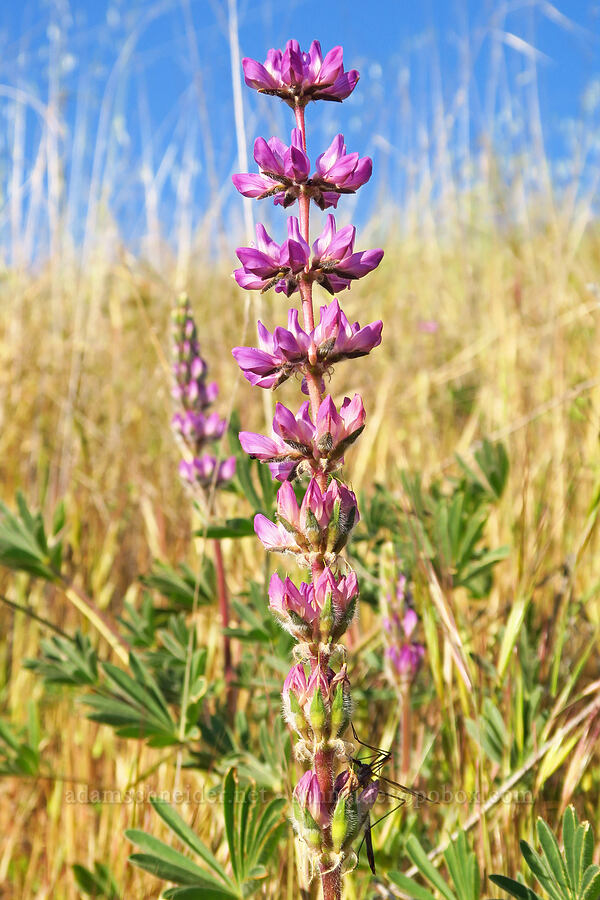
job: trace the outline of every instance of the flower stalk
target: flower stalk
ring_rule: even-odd
[[[418,617],[413,605],[413,598],[410,590],[407,576],[398,569],[394,548],[390,543],[382,548],[381,559],[382,590],[380,603],[383,615],[382,624],[382,632],[384,647],[385,670],[389,681],[396,691],[401,711],[401,764],[400,777],[403,782],[408,780],[410,769],[412,728],[411,723],[411,699],[412,687],[421,666],[425,653],[425,645],[413,639],[418,623]]]
[[[207,412],[218,396],[218,386],[215,382],[207,383],[207,365],[200,352],[197,328],[187,296],[182,293],[172,314],[173,338],[173,396],[176,408],[171,423],[173,432],[182,449],[182,459],[179,465],[179,474],[195,500],[209,516],[213,506],[217,488],[225,484],[233,477],[235,470],[235,456],[220,460],[205,449],[222,437],[227,423],[216,412]],[[234,676],[230,638],[226,632],[229,622],[229,603],[224,564],[220,540],[214,540],[214,552],[218,602],[223,632],[223,664],[228,709],[233,713],[236,700],[232,685]]]
[[[233,182],[242,195],[262,199],[269,197],[283,209],[298,204],[298,215],[287,219],[287,239],[279,245],[260,224],[256,227],[257,244],[236,249],[241,266],[233,275],[242,289],[274,290],[290,298],[298,291],[303,328],[296,309],[288,312],[288,328],[278,327],[272,333],[258,322],[259,347],[235,347],[232,353],[250,384],[273,390],[290,377],[297,376],[308,399],[296,414],[278,402],[275,411],[272,437],[241,431],[240,441],[246,453],[268,465],[273,478],[281,483],[277,496],[277,522],[257,514],[254,524],[256,534],[267,550],[292,556],[308,575],[299,585],[274,573],[269,584],[269,606],[278,620],[295,638],[294,663],[284,682],[282,696],[285,719],[296,736],[295,754],[306,769],[294,790],[292,820],[302,858],[308,861],[309,873],[320,877],[324,900],[341,900],[341,876],[357,863],[351,846],[362,830],[378,792],[378,783],[360,784],[351,766],[352,749],[345,739],[352,711],[345,647],[339,642],[355,616],[359,590],[357,577],[341,554],[359,517],[356,497],[343,481],[344,454],[364,429],[366,415],[361,397],[345,398],[339,406],[326,392],[325,377],[331,375],[334,363],[367,355],[381,340],[382,323],[350,324],[336,298],[320,309],[320,321],[315,325],[312,288],[318,283],[330,295],[350,288],[353,281],[371,272],[381,261],[383,250],[354,251],[355,227],[350,225],[338,230],[332,213],[311,248],[311,203],[321,210],[336,206],[341,196],[354,192],[371,177],[372,161],[347,152],[342,134],[317,159],[312,176],[307,141],[305,114],[307,103],[318,100],[341,102],[355,89],[359,72],[344,70],[341,46],[323,56],[317,40],[303,53],[296,41],[288,41],[284,50],[270,50],[264,64],[247,58],[242,61],[246,83],[261,93],[277,96],[294,110],[295,125],[289,147],[277,138],[257,139],[254,152],[260,175],[235,174]]]

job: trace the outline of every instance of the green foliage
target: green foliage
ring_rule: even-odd
[[[15,571],[19,571],[55,582],[60,572],[62,561],[62,543],[58,536],[64,525],[64,506],[60,503],[55,512],[51,532],[47,535],[41,513],[31,513],[22,492],[18,492],[16,497],[18,512],[13,512],[0,500],[0,564]]]
[[[598,900],[600,896],[600,867],[592,862],[594,847],[593,831],[588,821],[580,824],[574,807],[569,805],[563,816],[562,833],[564,850],[561,854],[557,839],[545,821],[538,817],[536,830],[542,853],[537,852],[524,840],[520,841],[521,852],[530,871],[551,900]],[[502,875],[491,875],[489,880],[518,900],[541,900],[540,895],[520,882]]]
[[[266,803],[260,798],[252,784],[240,789],[234,770],[230,769],[226,774],[223,785],[224,823],[232,876],[227,873],[210,850],[171,806],[164,801],[156,799],[151,801],[155,810],[171,831],[200,860],[202,866],[163,842],[139,830],[129,830],[125,835],[142,851],[129,857],[131,862],[163,880],[174,882],[179,887],[167,889],[162,896],[176,900],[234,900],[251,896],[260,888],[268,873],[266,865],[273,855],[286,827],[282,814],[286,801],[282,798],[274,799]]]
[[[361,503],[362,523],[350,552],[360,557],[360,542],[367,540],[380,542],[391,536],[407,573],[415,570],[419,558],[423,556],[431,562],[438,578],[443,585],[465,588],[473,598],[482,598],[488,594],[492,586],[493,569],[509,552],[507,547],[489,548],[485,542],[485,531],[492,507],[501,498],[507,482],[509,463],[504,445],[485,442],[474,455],[480,471],[475,470],[457,457],[462,475],[445,480],[435,480],[425,489],[419,474],[403,472],[401,476],[402,486],[409,503],[408,510],[384,487],[379,485],[370,501]]]
[[[104,864],[96,861],[94,864],[94,870],[92,871],[80,864],[74,864],[72,867],[76,882],[83,895],[92,897],[95,900],[119,900],[120,894],[115,881],[108,867]]]
[[[491,549],[483,543],[485,529],[492,505],[502,497],[508,474],[508,457],[502,444],[493,445],[486,441],[474,455],[482,473],[477,473],[457,456],[457,460],[463,472],[462,477],[450,479],[448,491],[442,482],[436,480],[425,491],[418,476],[403,474],[403,486],[411,504],[410,515],[404,518],[404,546],[402,558],[410,558],[417,549],[432,562],[438,578],[444,584],[466,588],[474,598],[485,597],[491,590],[493,567],[508,555],[508,547]]]
[[[140,581],[146,587],[157,591],[174,605],[175,609],[186,609],[190,610],[195,606],[213,603],[216,595],[214,566],[209,558],[205,556],[199,572],[194,572],[189,566],[182,564],[174,568],[163,562],[155,561],[150,573],[141,576]]]
[[[233,766],[241,777],[256,782],[259,787],[274,792],[283,791],[282,774],[291,757],[291,740],[289,731],[279,713],[279,691],[275,707],[267,707],[263,699],[255,713],[258,722],[258,729],[251,727],[256,724],[250,720],[244,710],[237,710],[233,723],[229,726],[222,713],[204,714],[198,722],[200,738],[195,746],[189,748],[190,756],[189,766],[202,769],[216,768],[221,771]]]
[[[162,747],[179,743],[178,728],[170,712],[164,695],[153,676],[138,654],[132,651],[129,656],[130,674],[112,663],[104,662],[102,668],[105,680],[96,692],[84,696],[84,702],[94,710],[88,715],[92,720],[113,726],[119,736],[137,739],[146,738],[150,746]]]
[[[198,717],[202,700],[207,691],[208,685],[205,676],[207,653],[206,647],[197,648],[197,634],[196,629],[187,625],[184,614],[169,618],[168,627],[156,630],[158,645],[155,649],[150,649],[145,655],[145,660],[155,677],[167,701],[181,706],[185,692],[186,666],[187,668],[187,706],[186,717],[193,724]]]
[[[450,880],[445,880],[441,873],[434,867],[415,835],[410,835],[406,845],[407,854],[422,875],[439,893],[446,900],[480,900],[481,880],[476,855],[469,847],[465,833],[461,832],[455,842],[449,844],[443,855]],[[389,872],[389,878],[414,900],[436,900],[433,893],[411,878],[399,872]]]
[[[464,724],[470,736],[479,745],[490,760],[500,766],[499,775],[520,767],[535,749],[548,717],[548,711],[543,708],[544,689],[539,682],[540,662],[536,652],[536,636],[530,633],[530,628],[527,621],[522,624],[518,639],[518,655],[515,660],[514,682],[510,707],[503,704],[502,689],[492,669],[493,683],[497,690],[494,698],[486,697],[483,702],[482,712],[477,720],[467,719]]]
[[[31,700],[28,705],[28,720],[26,728],[19,731],[0,719],[0,775],[36,776],[39,772],[40,766],[40,725],[36,706]]]
[[[101,664],[102,680],[94,692],[86,694],[82,699],[93,711],[89,716],[92,720],[113,726],[119,736],[133,739],[147,738],[150,746],[169,746],[196,739],[201,735],[197,725],[208,686],[205,674],[207,654],[206,648],[197,646],[197,631],[186,623],[183,613],[170,617],[166,627],[154,629],[152,646],[131,652],[129,658],[130,673],[107,661]],[[181,732],[179,722],[183,717],[184,726]],[[144,636],[149,640],[150,634]]]
[[[156,638],[156,630],[159,619],[162,618],[161,610],[156,607],[150,594],[144,592],[139,610],[129,601],[124,601],[124,613],[117,619],[125,630],[129,643],[138,648],[149,648],[154,645]]]
[[[24,662],[24,666],[42,676],[46,684],[60,684],[74,686],[88,686],[95,685],[98,680],[98,659],[97,654],[88,637],[78,629],[73,638],[63,637],[56,635],[49,639],[45,639],[40,642],[40,656],[36,659],[29,659]]]

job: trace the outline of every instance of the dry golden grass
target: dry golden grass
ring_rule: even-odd
[[[552,616],[556,573],[568,563],[575,597],[586,597],[573,624],[566,658],[575,660],[600,623],[595,522],[587,522],[590,503],[600,484],[599,450],[600,374],[597,361],[600,269],[600,233],[593,227],[582,237],[561,220],[525,234],[487,224],[482,214],[480,223],[451,231],[443,244],[419,232],[390,240],[381,269],[342,298],[349,318],[384,320],[384,343],[367,360],[339,366],[332,383],[334,398],[358,389],[364,396],[369,420],[363,438],[347,459],[347,470],[356,489],[382,480],[399,490],[398,470],[415,467],[429,476],[451,469],[454,452],[469,457],[471,447],[486,434],[506,441],[511,467],[508,490],[492,520],[492,544],[510,544],[511,557],[498,568],[497,582],[486,609],[478,609],[478,653],[497,653],[497,636],[516,597],[532,590],[541,614]],[[169,313],[174,296],[168,278],[126,255],[112,264],[96,262],[80,276],[66,261],[34,273],[5,272],[0,292],[0,479],[2,499],[11,505],[17,487],[48,513],[63,494],[67,501],[71,568],[101,608],[118,614],[124,599],[140,596],[137,574],[147,570],[153,557],[193,561],[190,505],[176,478],[178,454],[169,431]],[[147,803],[93,806],[65,802],[70,777],[95,786],[125,788],[166,753],[114,738],[110,729],[90,723],[70,698],[58,693],[41,703],[45,766],[62,780],[1,779],[0,793],[0,880],[4,898],[69,900],[78,896],[69,867],[75,861],[91,866],[96,858],[110,863],[128,898],[159,897],[157,881],[125,865],[130,848],[122,832],[133,824],[159,832]],[[229,265],[197,265],[188,285],[212,376],[221,383],[221,410],[236,405],[245,427],[262,426],[266,412],[255,391],[240,378],[229,348],[240,343],[253,343],[255,308],[228,277]],[[26,721],[27,701],[43,697],[41,682],[20,666],[24,658],[34,656],[44,627],[0,605],[0,697],[5,714],[18,724]],[[63,595],[1,572],[0,592],[67,628],[81,623]],[[257,542],[246,540],[234,547],[224,542],[231,588],[235,592],[263,562]],[[507,813],[490,829],[489,848],[497,871],[509,871],[516,863],[516,846],[501,833]],[[220,672],[220,632],[213,611],[200,611],[200,621],[209,649],[210,671]],[[216,845],[220,826],[210,809],[181,811]],[[261,299],[261,315],[268,326],[284,320],[288,302],[277,294]],[[173,767],[165,764],[144,781],[146,789],[172,787]],[[587,775],[589,799],[583,812],[597,821],[597,774]],[[297,406],[298,385],[285,385],[278,398]],[[464,597],[456,594],[460,621],[473,619]],[[439,328],[432,334],[419,329],[419,320],[434,320]],[[186,783],[203,777],[185,774]]]

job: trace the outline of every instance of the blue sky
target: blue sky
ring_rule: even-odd
[[[471,167],[483,142],[491,142],[501,157],[514,160],[542,139],[557,180],[570,177],[574,156],[593,173],[598,169],[600,110],[600,0],[508,0],[504,3],[469,0],[379,0],[332,2],[321,0],[237,0],[241,54],[263,59],[268,48],[295,36],[305,47],[317,36],[325,50],[342,43],[347,67],[359,68],[362,78],[353,96],[344,105],[314,104],[309,107],[310,148],[320,153],[337,131],[344,131],[348,147],[373,156],[377,173],[360,198],[361,215],[370,216],[384,194],[400,205],[426,169],[433,173],[433,193],[447,178],[459,187],[472,179]],[[203,221],[212,184],[212,208],[217,197],[221,221],[241,228],[240,205],[228,179],[237,170],[227,23],[227,0],[25,0],[3,3],[0,12],[0,104],[7,126],[0,140],[0,178],[4,207],[0,212],[0,236],[9,240],[6,225],[8,192],[14,180],[16,104],[24,103],[22,218],[24,224],[32,194],[30,176],[44,138],[43,119],[33,105],[53,97],[65,127],[55,149],[61,161],[59,208],[68,208],[69,228],[82,239],[90,191],[111,209],[126,241],[135,244],[148,226],[148,184],[152,185],[162,230],[175,242],[183,206],[195,225]],[[275,100],[243,89],[249,147],[257,134],[289,134],[290,113]]]

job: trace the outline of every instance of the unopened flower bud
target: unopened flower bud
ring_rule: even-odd
[[[358,818],[356,806],[356,797],[354,793],[349,795],[343,795],[338,798],[332,819],[331,831],[332,843],[334,852],[338,853],[352,842],[356,834],[358,823]]]
[[[320,789],[317,776],[314,771],[309,770],[302,776],[294,789],[293,796],[295,803],[296,821],[299,826],[299,833],[309,846],[316,848],[320,847],[322,842],[322,828],[330,823],[326,804]]]
[[[336,687],[331,706],[331,727],[332,733],[335,738],[341,737],[348,726],[351,715],[351,700],[347,680],[343,682]]]
[[[306,701],[307,689],[307,681],[304,666],[299,664],[292,667],[284,682],[282,694],[284,717],[289,724],[301,737],[308,738],[310,734],[310,730],[303,707]]]
[[[327,550],[336,554],[340,552],[347,543],[351,530],[359,519],[355,495],[343,485],[338,485],[329,523],[327,541]]]
[[[310,707],[309,718],[310,724],[315,737],[318,741],[328,737],[326,733],[327,717],[327,711],[321,690],[317,688],[314,692]]]
[[[328,643],[330,639],[334,623],[334,613],[332,603],[332,596],[330,590],[326,595],[321,611],[319,624],[320,628],[321,641],[324,643]]]

